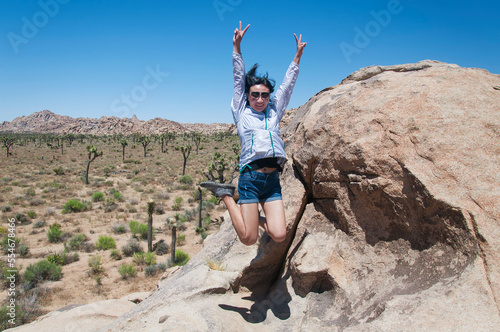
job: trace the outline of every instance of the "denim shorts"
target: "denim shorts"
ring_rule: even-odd
[[[282,200],[281,189],[279,178],[279,172],[275,171],[270,173],[266,173],[255,171],[250,171],[242,174],[239,177],[238,187],[239,199],[238,203],[242,204],[249,203],[262,203],[277,200]]]

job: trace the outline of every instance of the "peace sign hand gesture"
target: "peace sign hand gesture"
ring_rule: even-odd
[[[237,28],[235,29],[233,39],[233,51],[236,53],[241,53],[240,45],[243,38],[250,25],[249,23],[243,31],[242,28],[242,23],[240,20],[239,25],[239,29]]]
[[[302,36],[300,33],[299,37],[294,33],[295,38],[297,45],[297,51],[293,61],[297,64],[299,64],[303,53],[303,50],[306,46],[307,44],[308,43],[300,41],[302,40]]]

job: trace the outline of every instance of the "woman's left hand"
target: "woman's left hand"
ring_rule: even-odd
[[[294,33],[295,38],[297,45],[297,52],[295,56],[294,61],[297,64],[301,63],[300,62],[301,57],[303,53],[303,49],[305,48],[307,44],[306,42],[302,42],[302,36],[300,33],[299,37]]]

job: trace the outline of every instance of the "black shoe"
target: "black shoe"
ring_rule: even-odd
[[[200,182],[200,186],[208,189],[218,198],[221,198],[222,196],[227,195],[232,197],[234,195],[235,187],[235,186],[229,183],[220,183],[212,181],[206,181],[201,183]]]

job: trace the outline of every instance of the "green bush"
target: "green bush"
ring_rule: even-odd
[[[20,244],[20,239],[16,238],[12,238],[7,236],[4,236],[2,239],[2,246],[4,254],[7,254],[12,252],[12,249],[14,249],[16,253],[18,252],[19,242]],[[10,242],[9,240],[10,238]],[[10,248],[10,252],[9,250]]]
[[[114,198],[118,201],[122,202],[124,200],[123,195],[119,192],[114,192],[113,195]]]
[[[36,218],[37,215],[35,211],[31,210],[30,210],[27,212],[27,216],[32,219]]]
[[[184,245],[186,241],[185,239],[185,235],[183,233],[182,235],[178,235],[177,238],[177,244],[180,246]]]
[[[68,244],[67,243],[66,248],[67,250],[71,250],[75,251],[76,250],[80,250],[84,249],[85,245],[85,242],[88,240],[85,234],[78,234],[69,239]]]
[[[84,212],[87,208],[87,206],[83,203],[75,199],[69,199],[64,205],[62,211],[63,214],[70,213]]]
[[[89,257],[88,261],[88,265],[90,268],[91,269],[90,274],[94,275],[99,274],[104,271],[101,261],[101,256],[92,256],[94,257]]]
[[[176,196],[175,201],[171,208],[175,211],[179,211],[181,208],[182,203],[183,199],[182,197],[177,197]]]
[[[175,253],[175,262],[172,264],[175,266],[182,266],[186,264],[189,260],[189,255],[180,250],[176,250]]]
[[[27,291],[35,287],[40,282],[44,280],[48,280],[55,281],[60,280],[62,276],[62,267],[55,264],[46,260],[42,260],[34,264],[29,265],[26,269],[23,276],[23,287],[25,291]]]
[[[179,182],[190,185],[192,185],[193,181],[192,177],[189,175],[184,175],[179,178]]]
[[[107,235],[102,235],[100,236],[99,236],[98,240],[95,245],[98,250],[102,250],[115,249],[116,247],[116,243],[114,239],[114,238],[106,236]]]
[[[129,227],[131,231],[133,237],[137,237],[137,233],[141,239],[147,239],[148,233],[148,226],[145,224],[140,224],[139,222],[135,221],[130,221],[129,223]],[[154,235],[154,227],[153,229],[153,237]]]
[[[133,265],[133,264],[128,265],[126,264],[122,264],[118,269],[119,274],[121,275],[122,279],[126,279],[128,277],[134,277],[137,275],[137,271]]]
[[[60,242],[62,238],[62,234],[61,225],[57,223],[55,223],[50,226],[48,231],[47,232],[48,239],[50,243],[55,243]]]
[[[145,256],[143,252],[137,252],[133,254],[133,258],[134,262],[138,265],[146,265]]]
[[[153,252],[149,252],[149,251],[144,254],[144,257],[146,265],[150,266],[151,265],[155,265],[156,263],[156,256]]]
[[[139,222],[135,221],[130,221],[129,223],[129,227],[133,237],[135,237],[139,232]]]
[[[104,194],[101,192],[95,192],[92,196],[92,202],[97,202],[104,201]]]
[[[79,260],[79,256],[76,252],[71,255],[65,252],[61,252],[59,253],[55,253],[49,254],[46,258],[46,260],[57,265],[66,265]]]
[[[110,254],[110,257],[115,260],[121,260],[122,258],[122,257],[119,250],[115,249],[113,249]]]

